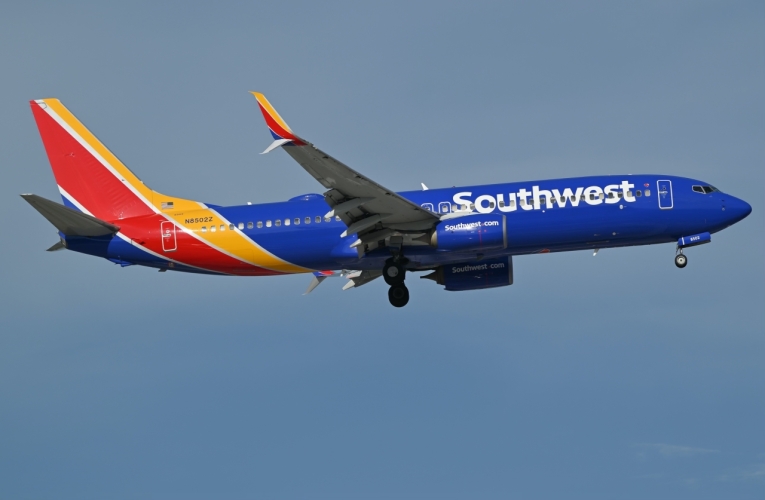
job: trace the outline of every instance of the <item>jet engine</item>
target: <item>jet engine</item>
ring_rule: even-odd
[[[457,251],[476,251],[505,249],[507,245],[507,228],[505,214],[475,214],[448,220],[441,221],[430,235],[428,243],[432,246],[442,250]]]
[[[441,285],[444,285],[447,291],[460,291],[482,289],[513,285],[513,272],[512,257],[502,257],[495,259],[490,259],[439,266],[432,273],[421,278],[430,279]]]

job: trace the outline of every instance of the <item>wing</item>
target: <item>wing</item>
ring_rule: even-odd
[[[341,237],[356,233],[359,239],[355,242],[354,246],[380,241],[397,234],[413,235],[426,232],[435,226],[440,220],[438,215],[400,196],[393,191],[377,183],[320,150],[309,142],[295,135],[286,123],[271,105],[262,93],[252,92],[258,102],[260,109],[275,141],[263,153],[281,147],[328,190],[323,194],[331,209],[326,216],[339,216],[348,227]]]

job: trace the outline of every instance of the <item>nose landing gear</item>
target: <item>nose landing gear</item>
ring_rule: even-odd
[[[686,267],[687,263],[687,257],[683,254],[677,254],[675,258],[675,264],[678,268],[682,268]]]
[[[390,287],[388,294],[390,303],[395,307],[403,307],[409,302],[409,292],[407,288],[404,284],[406,270],[403,266],[403,259],[390,258],[385,263],[382,274],[385,281]]]

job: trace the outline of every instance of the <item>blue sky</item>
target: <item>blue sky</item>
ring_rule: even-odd
[[[147,2],[44,4],[27,2],[5,7],[0,22],[1,97],[0,238],[0,497],[6,498],[608,498],[761,498],[765,482],[765,270],[762,256],[765,171],[765,8],[761,2],[427,3],[296,2],[291,4]],[[306,276],[252,279],[193,276],[120,266],[70,252],[44,253],[56,239],[55,230],[17,195],[29,191],[55,200],[59,196],[26,101],[57,96],[148,185],[165,193],[217,204],[276,201],[322,188],[284,153],[258,155],[271,141],[249,90],[263,91],[296,132],[384,185],[400,190],[457,185],[614,173],[665,173],[703,179],[753,205],[751,217],[713,237],[713,244],[689,250],[689,267],[676,270],[672,245],[516,258],[514,285],[506,289],[448,294],[429,281],[412,280],[410,305],[399,311],[389,306],[383,282],[346,292],[332,279],[305,298]]]

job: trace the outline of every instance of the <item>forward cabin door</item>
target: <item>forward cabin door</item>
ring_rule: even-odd
[[[161,224],[161,231],[162,247],[164,252],[171,252],[177,250],[176,227],[174,223],[169,221],[162,221]]]
[[[673,200],[672,185],[670,180],[658,180],[657,185],[659,208],[662,209],[673,209]]]

